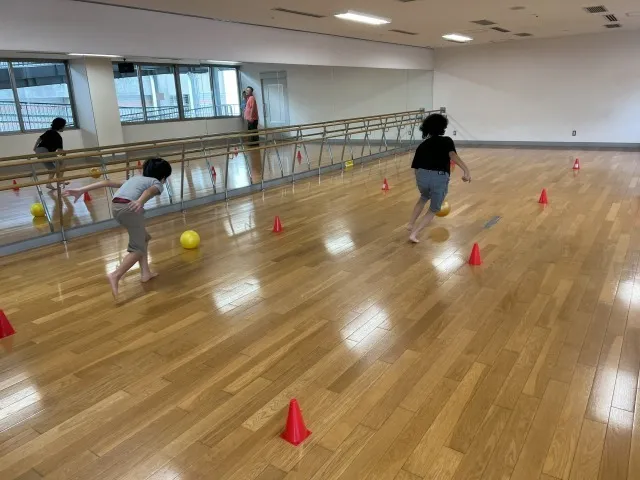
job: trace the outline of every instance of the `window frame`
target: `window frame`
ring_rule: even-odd
[[[214,68],[221,68],[234,69],[236,72],[236,77],[238,85],[238,106],[241,106],[241,92],[240,69],[238,66],[218,64],[198,64],[192,63],[176,64],[153,62],[130,62],[135,65],[144,120],[133,122],[121,122],[122,126],[151,124],[205,120],[242,118],[242,110],[239,115],[214,115],[217,111],[216,92],[214,73]],[[178,118],[167,119],[163,120],[148,120],[141,71],[141,66],[169,66],[173,67],[174,81],[178,103]],[[211,88],[213,116],[190,118],[185,118],[184,107],[184,102],[180,80],[180,67],[204,67],[208,68],[209,79]],[[123,62],[113,62],[114,67]]]
[[[8,63],[8,71],[10,86],[13,94],[14,104],[20,129],[18,130],[4,132],[0,131],[0,136],[5,136],[46,132],[50,128],[36,129],[26,129],[25,127],[19,95],[15,80],[13,63],[18,63],[22,62],[29,63],[60,63],[64,64],[70,103],[69,106],[71,110],[73,126],[70,126],[68,121],[65,130],[79,130],[76,108],[74,90],[69,61],[65,59],[59,59],[49,58],[45,59],[39,58],[30,58],[12,57],[10,58],[0,58],[0,61]]]

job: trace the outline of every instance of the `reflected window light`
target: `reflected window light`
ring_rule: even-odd
[[[324,244],[327,252],[333,255],[343,254],[355,250],[355,245],[349,233],[340,233],[342,234],[330,236],[324,239]]]
[[[442,257],[437,257],[432,260],[432,264],[435,269],[440,272],[446,273],[447,272],[451,272],[462,266],[465,262],[463,258],[457,255],[452,255],[444,258]]]
[[[236,307],[241,306],[246,302],[250,301],[258,295],[261,289],[260,281],[254,277],[248,277],[230,285],[225,283],[225,287],[212,286],[213,291],[212,296],[213,301],[217,309],[222,312],[231,310]]]
[[[228,218],[223,224],[228,236],[233,236],[251,231],[255,229],[256,227],[252,214],[239,215],[235,214],[237,215],[229,216]]]

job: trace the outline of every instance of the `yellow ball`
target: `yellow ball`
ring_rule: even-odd
[[[450,213],[451,209],[451,207],[449,203],[445,201],[445,202],[442,203],[441,209],[437,214],[436,212],[436,216],[441,217],[445,217]]]
[[[96,179],[100,178],[101,174],[101,172],[99,168],[95,167],[90,169],[90,176]]]
[[[30,208],[30,210],[31,214],[35,217],[44,217],[45,215],[45,211],[43,205],[40,203],[34,203]]]
[[[190,230],[187,231],[183,232],[180,238],[180,242],[183,248],[191,250],[192,249],[197,249],[200,243],[200,238],[197,232]]]

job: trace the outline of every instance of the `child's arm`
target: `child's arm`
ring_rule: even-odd
[[[155,186],[151,186],[143,192],[141,196],[136,200],[130,203],[131,207],[130,207],[132,211],[138,212],[142,210],[146,202],[155,196],[160,194],[159,189]]]
[[[450,154],[450,160],[460,167],[463,171],[463,175],[462,179],[466,182],[471,182],[471,177],[470,172],[468,167],[462,159],[458,155],[454,150]]]
[[[104,180],[80,188],[68,189],[63,194],[68,197],[74,197],[75,201],[86,192],[100,188],[106,187],[119,188],[125,183],[121,181]]]

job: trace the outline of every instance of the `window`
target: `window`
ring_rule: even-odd
[[[238,75],[237,69],[233,68],[214,67],[214,80],[216,96],[216,110],[218,116],[238,116],[240,115]]]
[[[142,80],[142,84],[144,99],[144,106],[147,121],[153,121],[179,119],[178,99],[175,80],[174,67],[170,65],[159,66],[145,65],[138,66]]]
[[[179,73],[181,94],[184,116],[185,119],[213,117],[216,116],[213,107],[213,96],[210,73],[209,67],[203,66],[193,67],[190,66],[186,67],[179,67]]]
[[[240,116],[240,95],[238,83],[238,69],[231,67],[212,67],[205,65],[136,65],[133,73],[121,73],[118,65],[114,64],[113,69],[121,123],[139,123],[159,121],[184,120],[233,116]]]
[[[114,80],[118,105],[120,114],[121,123],[131,123],[144,122],[145,118],[144,115],[143,106],[137,67],[135,71],[131,73],[120,73],[118,65],[114,63],[113,67],[114,73]]]
[[[67,120],[68,128],[75,125],[67,67],[66,62],[16,61],[0,61],[0,132],[23,132],[35,130],[43,130],[49,128],[52,120],[57,117],[61,117]]]

